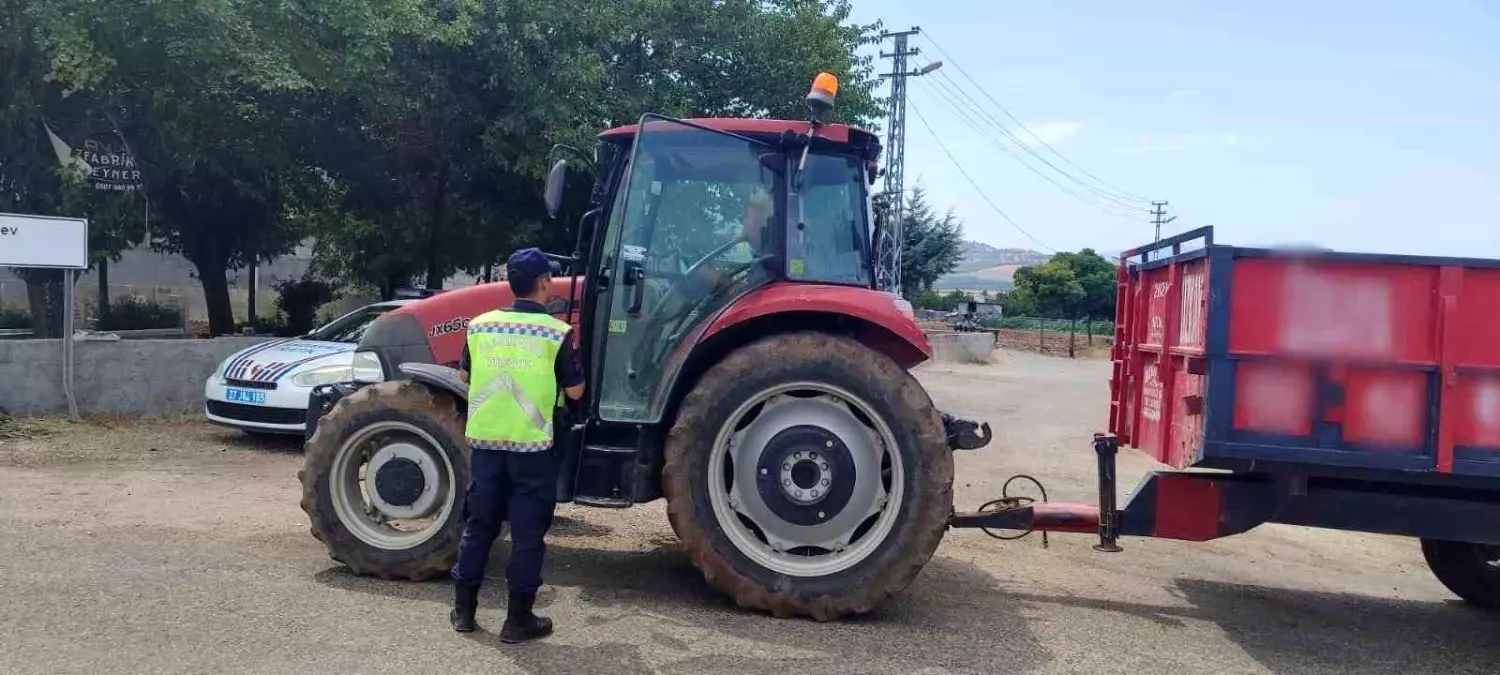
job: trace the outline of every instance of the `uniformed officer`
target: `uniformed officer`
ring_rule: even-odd
[[[558,464],[552,448],[554,408],[560,403],[559,388],[572,400],[580,399],[584,389],[568,324],[549,315],[545,307],[552,276],[559,268],[536,248],[516,251],[507,261],[508,281],[517,298],[511,308],[482,313],[470,322],[460,369],[470,388],[466,433],[471,449],[471,477],[467,488],[464,527],[452,576],[455,582],[455,605],[449,617],[455,631],[474,631],[478,594],[491,548],[504,521],[510,522],[512,546],[506,573],[509,589],[509,601],[500,639],[511,644],[551,634],[552,620],[533,614],[545,550],[544,538],[554,514]]]

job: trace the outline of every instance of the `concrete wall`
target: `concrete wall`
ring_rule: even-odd
[[[204,382],[218,364],[231,353],[268,338],[244,338],[228,337],[209,340],[164,340],[80,341],[75,344],[75,377],[73,389],[81,414],[104,413],[135,415],[151,415],[190,412],[201,409]],[[62,387],[62,346],[60,340],[0,340],[0,410],[19,415],[46,415],[67,413],[67,406]]]
[[[935,361],[967,363],[989,363],[991,355],[995,347],[995,337],[989,332],[949,332],[929,331],[928,337],[933,350],[933,357]]]

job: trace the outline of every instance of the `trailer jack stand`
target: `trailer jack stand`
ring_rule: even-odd
[[[1099,517],[1099,543],[1093,547],[1096,551],[1110,553],[1119,552],[1123,550],[1118,544],[1120,514],[1116,507],[1116,456],[1118,452],[1118,438],[1112,435],[1095,434],[1093,443],[1098,463]]]

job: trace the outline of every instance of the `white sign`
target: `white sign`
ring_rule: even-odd
[[[88,269],[88,255],[87,221],[82,219],[0,213],[0,267],[35,267]]]

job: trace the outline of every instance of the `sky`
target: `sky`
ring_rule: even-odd
[[[1002,247],[1117,252],[1153,239],[1149,200],[1170,201],[1168,233],[1213,224],[1216,242],[1247,246],[1320,246],[1339,250],[1500,258],[1500,90],[1500,1],[1260,0],[1253,2],[1146,0],[1119,2],[1072,0],[854,0],[854,21],[882,21],[889,30],[924,29],[910,44],[922,50],[911,65],[944,60],[937,73],[909,80],[906,183],[923,185],[935,206],[955,209],[971,239]],[[1059,175],[995,131],[999,120],[1033,151],[1110,197],[1108,201]],[[1086,203],[1024,167],[1018,157],[1096,205]],[[1007,118],[996,102],[1065,158],[1061,159]],[[1020,229],[1006,222],[994,209],[1006,212]]]

